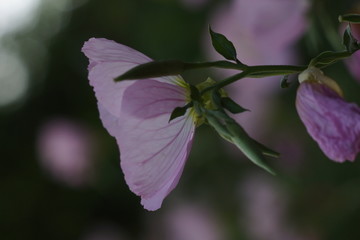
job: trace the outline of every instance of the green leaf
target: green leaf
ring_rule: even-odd
[[[358,23],[360,23],[360,14],[343,14],[345,15],[340,15],[338,19],[340,23],[341,22]]]
[[[284,75],[281,80],[281,83],[280,84],[281,88],[288,88],[290,84],[288,81],[289,75]]]
[[[354,38],[351,31],[351,29],[349,23],[345,30],[343,36],[343,46],[344,44],[348,52],[353,53],[359,49],[358,43],[357,39]]]
[[[183,72],[185,68],[185,63],[181,61],[177,60],[168,60],[166,61],[155,61],[142,64],[135,67],[131,69],[115,79],[115,81],[138,79],[140,79],[158,77],[164,76],[177,75]]]
[[[185,115],[186,112],[189,106],[185,105],[187,106],[180,107],[176,107],[172,112],[169,119],[169,122],[178,117]]]
[[[242,107],[230,98],[228,97],[224,97],[222,98],[221,99],[221,106],[222,106],[229,111],[234,114],[241,113],[249,110]]]
[[[210,37],[211,35],[212,44],[216,51],[220,54],[225,58],[229,60],[232,60],[238,62],[236,50],[232,42],[227,39],[224,35],[212,31],[211,27],[209,27]]]

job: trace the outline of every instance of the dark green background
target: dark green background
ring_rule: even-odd
[[[105,37],[132,47],[156,59],[178,59],[186,61],[200,61],[206,59],[202,44],[210,15],[223,1],[210,1],[200,9],[189,9],[176,0],[89,0],[82,5],[65,13],[63,28],[51,38],[42,37],[42,25],[47,21],[45,9],[35,28],[26,29],[11,36],[19,43],[21,55],[30,68],[31,88],[24,100],[0,110],[0,160],[0,239],[8,240],[40,239],[63,240],[79,239],[98,223],[107,222],[120,229],[130,239],[144,239],[149,227],[148,221],[165,231],[158,219],[175,206],[176,199],[180,198],[189,201],[203,202],[213,210],[223,224],[228,239],[249,239],[239,216],[244,210],[237,192],[239,183],[250,173],[263,173],[263,170],[231,153],[222,140],[207,126],[200,127],[197,132],[192,152],[179,184],[165,201],[162,208],[156,212],[144,211],[137,197],[128,190],[119,167],[119,153],[114,139],[107,135],[99,120],[95,98],[87,79],[87,60],[80,50],[84,42],[91,37]],[[294,104],[296,88],[296,83],[288,89],[281,91],[277,98],[278,105],[266,143],[270,145],[277,139],[278,132],[286,132],[289,137],[296,138],[302,145],[302,161],[295,167],[285,167],[291,164],[291,159],[271,160],[270,164],[280,173],[273,180],[285,191],[288,204],[286,208],[286,220],[300,232],[312,232],[315,239],[338,240],[360,239],[360,162],[338,164],[326,159],[315,142],[311,140],[297,116]],[[92,184],[78,188],[73,188],[53,179],[39,164],[36,143],[38,132],[42,125],[54,117],[65,117],[82,123],[92,130],[97,140],[96,170],[95,179]],[[337,30],[337,16],[351,8],[356,1],[315,1],[312,9],[309,13],[309,30],[297,45],[301,51],[301,61],[305,63],[320,51],[333,49],[321,22],[325,15]],[[328,73],[339,81],[348,99],[360,103],[359,85],[349,74],[343,64],[339,63],[329,68]],[[42,66],[34,64],[39,53],[26,47],[26,38],[41,38],[47,51],[47,59]],[[184,74],[192,81],[208,76],[203,70]],[[282,145],[287,148],[285,140]]]

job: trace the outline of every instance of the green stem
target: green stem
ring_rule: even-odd
[[[218,83],[204,89],[200,92],[200,95],[202,95],[207,92],[213,89],[219,89],[223,87],[241,79],[247,76],[250,73],[247,71],[243,71],[243,72],[236,74],[219,82]]]
[[[307,67],[308,66],[304,66],[284,65],[259,65],[257,66],[249,66],[247,70],[248,71],[249,71],[251,76],[258,76],[258,75],[263,73],[266,74],[270,74],[265,76],[282,75],[298,73],[305,70]]]
[[[246,65],[239,63],[234,63],[227,61],[223,60],[225,61],[206,62],[192,63],[184,63],[184,68],[187,69],[192,69],[205,68],[212,67],[230,69],[240,70],[244,70],[248,67]]]
[[[202,63],[218,67],[236,69],[243,70],[243,72],[234,75],[221,81],[214,85],[204,89],[200,93],[201,95],[209,91],[214,89],[218,89],[222,88],[243,78],[248,77],[255,78],[259,78],[271,76],[294,74],[299,73],[305,70],[308,66],[281,65],[265,65],[249,66],[238,64],[233,63],[225,61],[217,61],[219,62]],[[313,60],[310,64],[311,65],[313,64],[318,67],[325,67],[337,61],[348,57],[353,54],[345,50],[340,52],[325,52],[321,54]]]
[[[204,89],[200,92],[201,95],[213,89],[218,89],[222,88],[243,78],[248,77],[252,77],[252,78],[272,76],[280,75],[284,75],[298,73],[304,71],[307,67],[308,66],[303,66],[281,65],[260,65],[258,66],[249,66],[242,72],[234,75],[221,81],[214,85]]]

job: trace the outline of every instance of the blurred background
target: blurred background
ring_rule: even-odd
[[[179,59],[185,61],[202,61],[222,58],[211,49],[207,30],[209,23],[215,31],[225,34],[236,46],[239,59],[247,64],[305,64],[322,50],[341,50],[341,27],[337,21],[338,15],[356,11],[360,6],[356,0],[331,1],[326,0],[124,0],[0,0],[0,194],[0,239],[9,240],[40,239],[65,240],[159,240],[163,239],[180,240],[319,240],[360,239],[360,161],[339,164],[327,159],[307,133],[297,115],[294,104],[297,85],[295,75],[289,79],[292,83],[288,89],[280,89],[280,78],[256,79],[245,79],[233,86],[228,92],[240,105],[252,111],[235,116],[251,135],[281,153],[281,159],[269,159],[269,163],[278,173],[278,177],[270,175],[247,160],[206,126],[198,127],[191,154],[178,186],[165,200],[161,209],[155,212],[149,212],[143,209],[138,198],[126,186],[119,164],[119,151],[114,139],[107,134],[99,119],[95,96],[87,80],[87,59],[80,51],[84,42],[92,37],[104,37],[132,47],[155,59]],[[338,63],[324,70],[326,74],[337,80],[344,91],[347,100],[360,104],[360,76],[358,68],[360,59],[358,55],[343,63]],[[184,78],[193,83],[205,80],[209,76],[218,81],[233,73],[229,71],[200,70],[185,73]]]

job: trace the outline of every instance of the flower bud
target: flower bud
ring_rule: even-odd
[[[310,67],[299,75],[299,82],[301,83],[297,91],[296,104],[297,111],[309,134],[319,145],[326,156],[335,161],[340,162],[347,160],[353,161],[360,150],[360,109],[356,104],[346,102],[343,98],[341,89],[334,80],[324,75],[322,71],[314,67]]]

